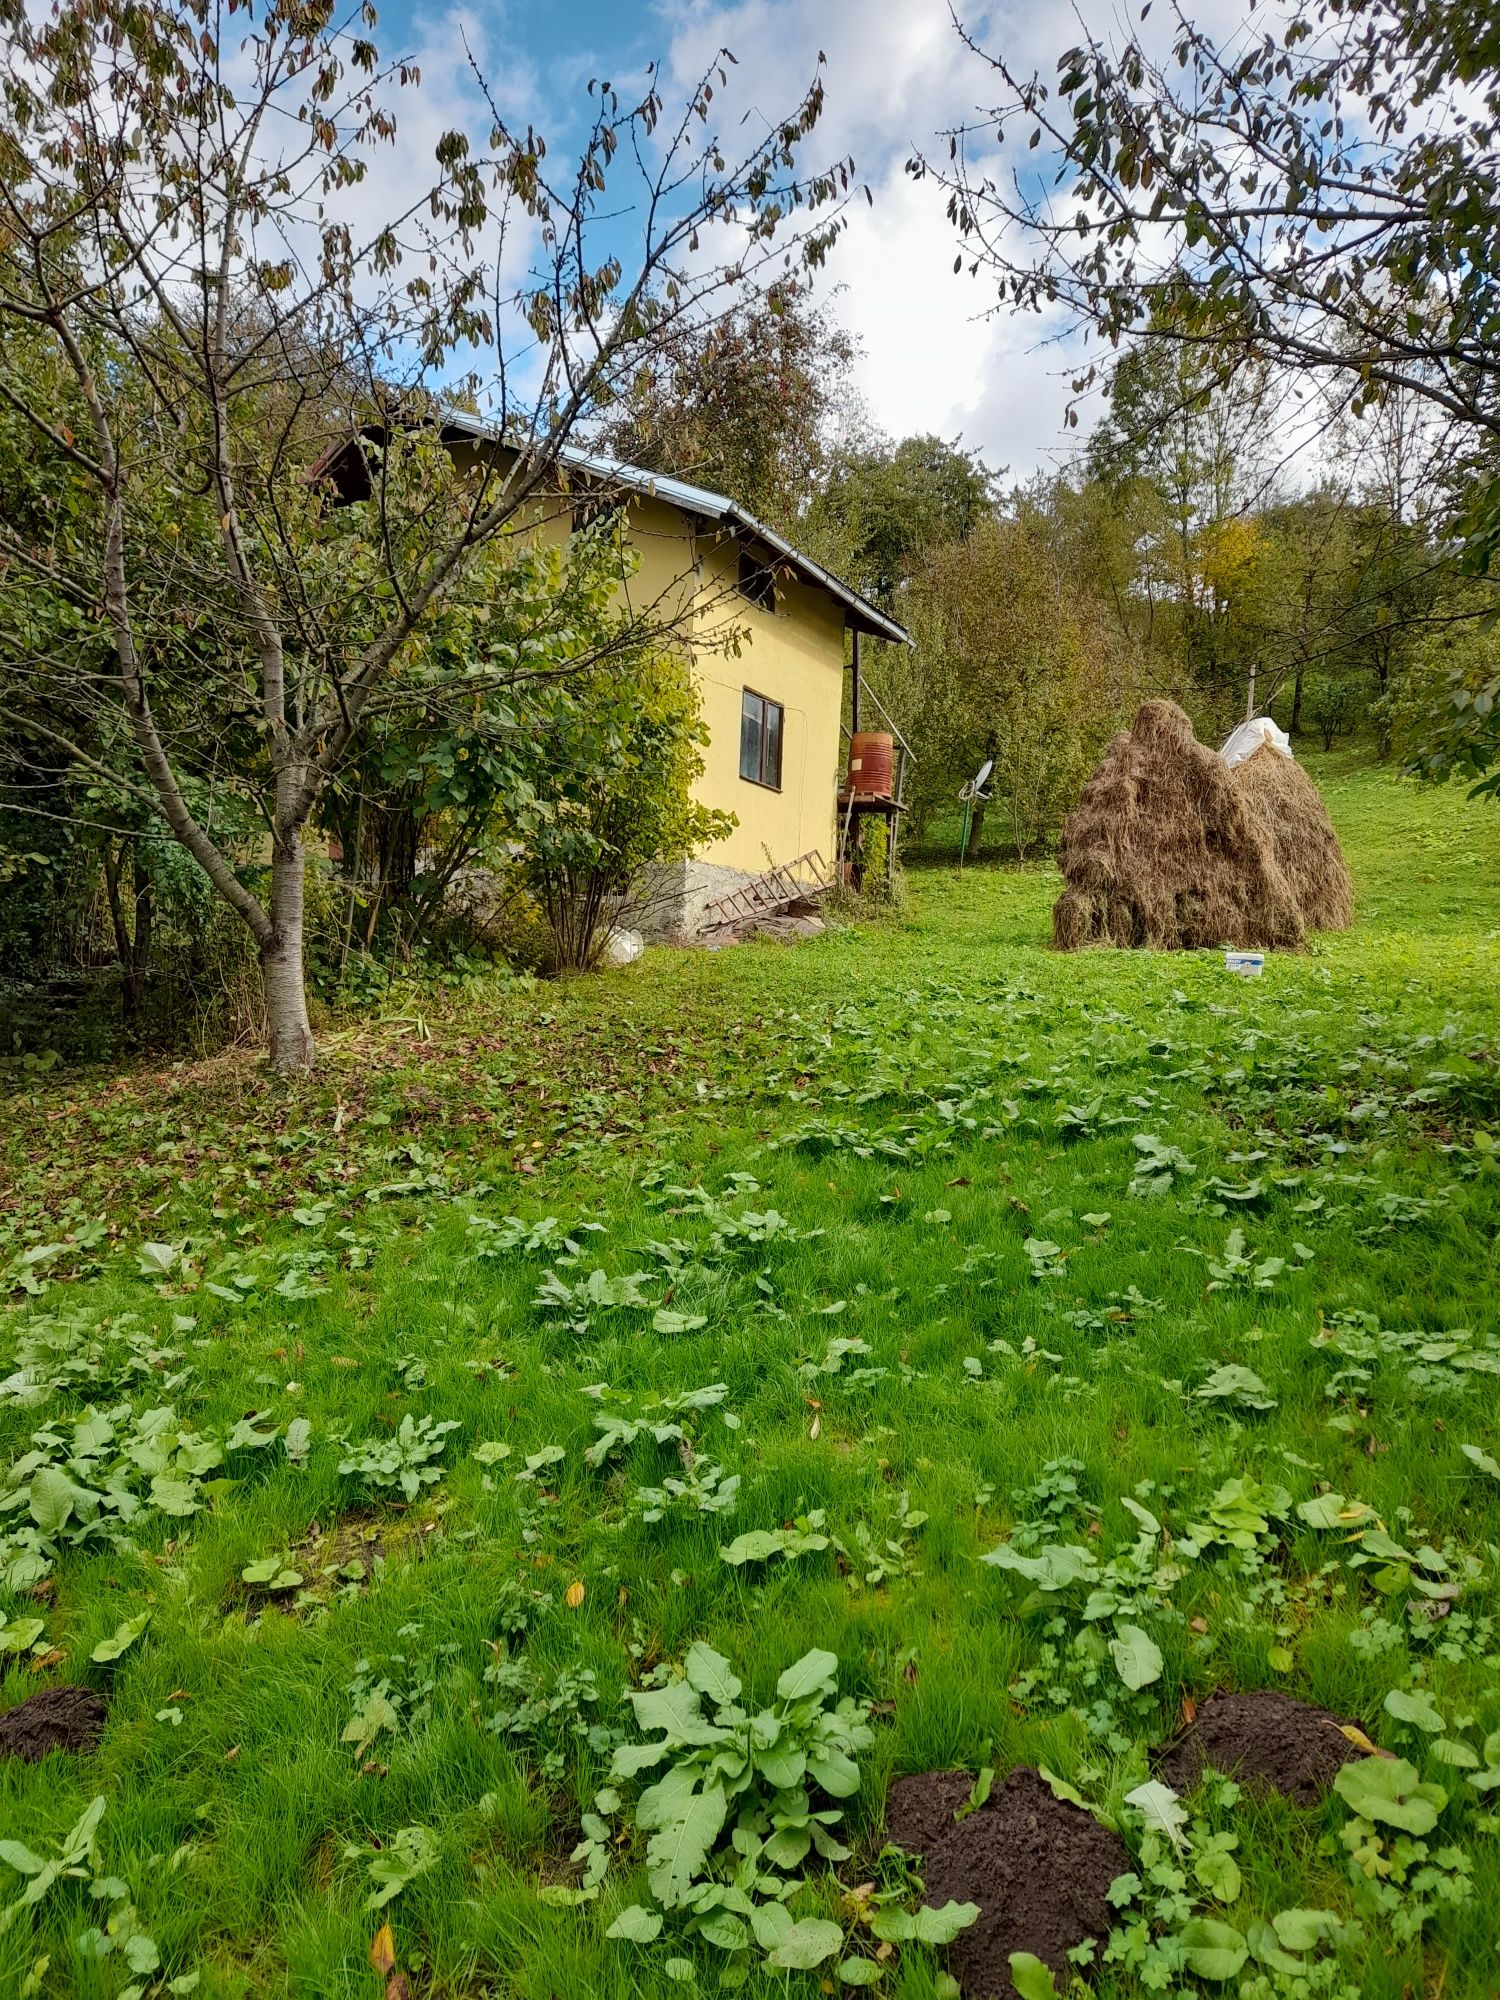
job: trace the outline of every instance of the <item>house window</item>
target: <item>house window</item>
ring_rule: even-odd
[[[783,706],[746,688],[742,697],[740,772],[741,778],[779,791],[782,778]]]
[[[771,612],[776,610],[775,570],[761,553],[741,545],[739,552],[738,586],[741,594],[758,607]]]

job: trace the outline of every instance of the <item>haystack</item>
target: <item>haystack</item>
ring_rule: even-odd
[[[1294,893],[1306,927],[1313,930],[1348,929],[1354,920],[1352,883],[1333,824],[1318,788],[1300,764],[1267,744],[1234,767],[1231,776],[1269,839],[1282,875]]]
[[[1140,708],[1129,731],[1117,735],[1065,824],[1060,858],[1066,886],[1053,911],[1054,944],[1069,950],[1091,945],[1141,946],[1158,949],[1298,947],[1306,931],[1297,895],[1279,863],[1261,812],[1218,754],[1198,741],[1187,715],[1171,701],[1154,700]]]

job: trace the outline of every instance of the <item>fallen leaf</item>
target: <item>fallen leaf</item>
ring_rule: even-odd
[[[395,1956],[392,1926],[388,1923],[382,1925],[375,1934],[369,1949],[369,1963],[377,1973],[388,1974],[395,1969]]]
[[[1351,1744],[1364,1753],[1395,1762],[1394,1753],[1383,1749],[1372,1741],[1358,1726],[1351,1724],[1340,1725],[1340,1731]]]
[[[584,1583],[581,1579],[571,1582],[565,1594],[565,1603],[569,1609],[578,1609],[584,1601],[586,1592]]]
[[[1194,1698],[1189,1694],[1183,1694],[1180,1707],[1181,1719],[1185,1726],[1190,1726],[1196,1721],[1197,1707]]]
[[[1208,1629],[1207,1620],[1198,1615],[1189,1621],[1189,1628],[1194,1634],[1201,1635],[1206,1633]]]

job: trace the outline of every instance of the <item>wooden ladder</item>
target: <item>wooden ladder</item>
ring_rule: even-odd
[[[715,929],[783,911],[795,902],[816,900],[827,894],[834,885],[820,851],[812,850],[787,863],[777,865],[705,905],[701,928]]]

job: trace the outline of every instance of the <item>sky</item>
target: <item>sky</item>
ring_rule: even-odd
[[[658,62],[667,107],[685,102],[701,70],[721,44],[735,53],[724,123],[729,130],[742,115],[772,117],[794,105],[825,54],[826,108],[807,157],[853,156],[857,175],[874,200],[851,203],[849,224],[819,281],[824,297],[861,345],[855,380],[879,426],[894,438],[925,431],[978,448],[989,465],[1021,479],[1076,450],[1080,432],[1063,430],[1068,374],[1079,358],[1064,329],[1031,316],[995,311],[994,282],[953,272],[958,245],[937,183],[913,181],[904,164],[915,151],[943,152],[940,132],[977,114],[992,93],[989,72],[958,35],[946,0],[549,0],[460,0],[454,6],[405,0],[381,13],[382,54],[409,49],[422,64],[424,106],[404,123],[398,150],[422,147],[473,96],[463,51],[472,48],[503,111],[546,132],[554,156],[582,133],[590,77],[638,88],[649,60]],[[1002,47],[1011,61],[1052,75],[1058,55],[1078,37],[1078,16],[1065,0],[976,0],[964,21],[984,47]],[[1123,16],[1109,0],[1081,0],[1084,18],[1105,32],[1123,26]],[[1206,0],[1195,12],[1207,23],[1239,14],[1226,0]]]

